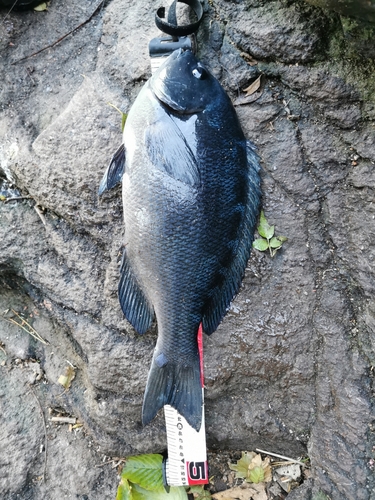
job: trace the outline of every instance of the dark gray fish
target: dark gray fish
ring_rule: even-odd
[[[99,188],[100,194],[118,183],[122,176],[125,229],[125,243],[119,287],[119,298],[124,315],[139,333],[146,333],[156,315],[158,327],[158,337],[146,388],[143,407],[143,423],[147,425],[164,405],[168,404],[177,409],[197,431],[201,425],[202,396],[197,338],[198,327],[202,322],[203,330],[208,336],[215,331],[240,286],[250,252],[260,199],[258,158],[252,145],[246,141],[233,106],[219,83],[195,57],[192,52],[179,50],[172,54],[142,89],[129,113],[124,130],[124,145],[115,153]]]

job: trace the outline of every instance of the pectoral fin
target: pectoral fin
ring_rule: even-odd
[[[101,195],[106,191],[111,189],[117,185],[122,179],[124,173],[125,165],[125,148],[123,143],[121,145],[112,157],[110,162],[104,175],[102,179],[98,190],[98,194]]]
[[[190,186],[199,186],[201,181],[198,163],[196,158],[189,144],[187,139],[171,118],[165,116],[162,121],[157,121],[149,126],[145,132],[145,143],[148,154],[155,168],[163,171],[171,177]]]

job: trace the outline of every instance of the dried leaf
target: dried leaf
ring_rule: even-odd
[[[71,384],[75,377],[75,368],[70,365],[66,367],[65,374],[60,376],[57,382],[63,386],[66,391],[70,388]]]
[[[76,423],[76,424],[72,426],[72,430],[83,427],[83,424],[81,423]]]
[[[249,466],[249,470],[253,469],[254,468],[258,467],[262,465],[262,459],[260,454],[254,454],[253,458],[252,458],[250,463]]]
[[[286,242],[287,240],[288,242],[288,238],[284,236],[277,236],[277,239],[282,243]]]
[[[266,482],[270,482],[272,479],[272,469],[270,461],[270,457],[266,457],[262,462],[262,466],[264,470],[264,481]]]
[[[260,88],[261,82],[261,74],[256,80],[245,89],[242,90],[245,92],[246,92],[246,96],[249,96],[253,94]]]

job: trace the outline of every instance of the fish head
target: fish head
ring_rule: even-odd
[[[160,67],[150,80],[150,87],[156,97],[164,104],[176,112],[183,114],[192,114],[203,111],[213,100],[217,94],[222,92],[219,82],[212,76],[202,63],[197,60],[193,53],[189,50],[178,49],[172,53],[164,63]]]

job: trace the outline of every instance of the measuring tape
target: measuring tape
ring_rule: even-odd
[[[183,486],[202,485],[208,483],[208,471],[204,412],[204,404],[202,404],[202,413],[201,426],[198,433],[178,411],[169,405],[164,406],[167,437],[168,457],[164,463],[164,481],[167,486]],[[149,44],[149,50],[152,74],[156,71],[172,52],[178,49],[192,50],[192,42],[188,36],[197,30],[203,14],[202,4],[198,0],[174,0],[169,10],[167,21],[163,19],[165,15],[165,10],[162,6],[156,13],[155,20],[157,27],[168,35],[152,39]],[[195,12],[198,20],[193,24],[182,26],[177,26],[176,13],[176,5],[178,1],[189,5]],[[200,325],[197,338],[199,351],[202,392],[202,402],[204,401],[203,376],[203,355],[202,326]]]
[[[167,435],[168,457],[165,463],[165,471],[166,481],[169,486],[186,486],[208,484],[208,472],[205,429],[204,416],[204,406],[202,406],[202,423],[199,433],[189,425],[184,417],[179,414],[177,410],[168,405],[164,406]]]

